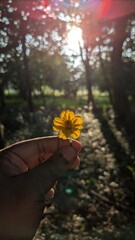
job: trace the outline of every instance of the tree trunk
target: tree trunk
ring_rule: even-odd
[[[0,123],[0,150],[2,147],[3,149],[5,145],[4,132],[4,125]]]
[[[116,20],[115,25],[115,32],[113,42],[112,61],[112,84],[114,100],[113,105],[114,105],[114,109],[117,115],[124,120],[126,117],[129,111],[129,105],[128,98],[125,85],[123,69],[122,58],[122,49],[123,43],[126,38],[126,29],[127,19],[123,18],[119,18],[121,19]]]
[[[28,62],[28,58],[26,54],[26,50],[25,39],[25,35],[23,35],[22,40],[23,56],[25,71],[25,75],[26,91],[26,96],[28,104],[29,110],[32,111],[33,111],[33,107],[32,96],[32,89],[30,76]]]
[[[3,80],[1,80],[0,85],[0,104],[1,108],[4,108],[5,106],[4,91],[3,84]]]
[[[110,102],[112,105],[113,107],[113,97],[111,89],[111,85],[109,80],[107,74],[104,64],[103,60],[101,56],[101,49],[99,44],[99,56],[101,67],[103,74],[106,85],[106,88],[108,92],[109,96]]]
[[[91,67],[89,63],[88,51],[86,46],[84,47],[85,51],[85,55],[86,55],[85,59],[84,59],[82,51],[83,51],[81,46],[79,44],[80,50],[81,58],[85,68],[86,84],[87,90],[88,92],[88,96],[87,101],[88,106],[92,106],[92,109],[95,110],[96,110],[96,106],[93,95],[92,90],[91,75]]]
[[[85,63],[86,78],[86,83],[87,87],[88,95],[87,101],[88,105],[91,105],[94,111],[95,109],[95,103],[92,91],[91,75],[91,68],[89,64],[89,60],[90,59],[86,58]]]

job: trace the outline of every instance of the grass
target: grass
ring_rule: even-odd
[[[73,108],[81,107],[85,105],[86,105],[87,102],[85,98],[81,97],[77,98],[72,97],[56,96],[52,97],[54,96],[47,95],[44,99],[40,97],[37,97],[33,98],[33,102],[36,107],[44,105],[47,106],[58,106],[64,108],[70,107]],[[13,96],[6,96],[6,106],[11,107],[15,107],[19,106],[23,107],[26,106],[26,101],[22,99],[15,95],[11,95]]]
[[[86,105],[87,105],[87,91],[79,91],[76,97],[72,96],[66,96],[57,90],[56,92],[55,90],[55,95],[56,96],[52,95],[52,91],[49,91],[48,89],[47,94],[44,98],[40,96],[33,96],[33,102],[36,107],[43,105],[48,106],[57,106],[63,108],[75,108],[82,107]],[[11,107],[15,107],[19,106],[23,107],[27,104],[25,100],[21,99],[18,95],[17,92],[12,90],[9,95],[7,91],[6,92],[6,96],[5,98],[6,106]],[[97,107],[101,107],[104,110],[109,107],[110,107],[109,98],[108,94],[106,92],[102,93],[98,90],[97,89],[93,89],[93,93],[94,97]]]
[[[97,106],[102,108],[104,110],[110,107],[111,107],[110,101],[109,100],[109,96],[107,92],[100,92],[100,91],[95,89],[93,92],[94,92],[94,96],[95,100]]]

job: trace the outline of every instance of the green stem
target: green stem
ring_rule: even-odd
[[[72,146],[72,139],[71,135],[69,139],[70,143],[70,146]]]

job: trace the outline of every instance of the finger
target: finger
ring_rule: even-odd
[[[75,169],[79,167],[80,163],[80,159],[78,155],[76,159],[71,166],[71,169]]]
[[[17,177],[20,178],[22,182],[23,181],[25,182],[25,186],[27,186],[29,194],[31,193],[36,197],[34,198],[43,199],[45,195],[46,194],[47,194],[49,190],[53,187],[55,183],[65,172],[68,169],[72,166],[76,158],[76,152],[73,147],[69,146],[61,149],[58,153],[54,155],[47,161],[42,164],[36,168],[27,173],[23,174],[24,175]]]
[[[28,166],[22,158],[15,153],[11,149],[7,151],[2,151],[0,154],[0,165],[1,173],[2,175],[11,176],[17,175],[28,171]]]
[[[38,161],[42,162],[46,160],[55,153],[62,148],[70,145],[70,141],[67,139],[68,140],[64,140],[60,138],[52,136],[49,137],[37,138],[30,140],[26,142],[25,143],[25,148],[27,143],[27,148],[29,152],[29,158],[27,154],[28,159],[32,159],[30,158],[33,157],[34,157],[38,159]],[[82,145],[81,147],[81,143],[75,140],[73,140],[72,143],[72,147],[78,152],[80,152]],[[27,161],[28,162],[30,160],[27,160]]]
[[[30,140],[20,142],[13,145],[5,149],[1,152],[5,155],[4,160],[6,164],[5,168],[7,171],[8,165],[9,167],[8,175],[16,175],[21,173],[19,172],[24,172],[34,168],[38,166],[40,164],[45,161],[55,153],[59,150],[67,146],[70,144],[69,140],[65,140],[52,136],[54,137],[49,137],[37,138]],[[73,139],[72,143],[72,147],[78,152],[81,150],[81,143]],[[12,163],[12,167],[11,169],[11,165]]]
[[[54,196],[55,192],[54,188],[51,188],[47,194],[45,194],[44,200],[46,201],[50,201]]]

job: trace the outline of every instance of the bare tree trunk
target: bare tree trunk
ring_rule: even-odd
[[[3,149],[5,145],[4,132],[4,125],[0,123],[0,150],[2,147]]]
[[[2,109],[3,107],[4,109],[5,105],[4,92],[3,81],[1,78],[0,87],[0,105]]]
[[[91,75],[91,68],[89,64],[89,60],[90,59],[86,58],[85,62],[84,66],[85,65],[86,78],[86,82],[88,93],[88,97],[87,101],[88,105],[91,105],[94,110],[95,108],[95,103],[92,91]]]
[[[128,98],[125,85],[124,78],[123,68],[122,59],[122,49],[123,43],[126,38],[126,29],[127,19],[125,18],[119,18],[121,19],[117,19],[115,23],[115,32],[113,42],[112,61],[112,84],[114,100],[113,105],[114,105],[114,109],[117,115],[121,118],[125,119],[129,111],[129,105]]]
[[[89,63],[89,60],[87,48],[85,45],[85,51],[86,53],[85,60],[82,53],[82,48],[80,45],[80,50],[82,61],[84,65],[85,69],[86,82],[87,92],[88,90],[88,95],[87,102],[88,106],[92,106],[92,109],[95,110],[96,108],[96,107],[92,91],[91,75],[91,67]]]
[[[28,106],[30,111],[33,111],[33,107],[32,96],[32,89],[30,76],[28,64],[28,58],[26,54],[26,49],[25,40],[25,36],[24,34],[22,38],[23,54],[24,60],[25,74],[26,90],[26,97],[28,102]]]
[[[99,56],[101,67],[103,74],[106,85],[107,90],[109,95],[110,102],[112,105],[113,107],[113,97],[111,87],[110,81],[109,81],[106,70],[104,65],[103,60],[101,56],[101,52],[100,45],[99,46]]]

